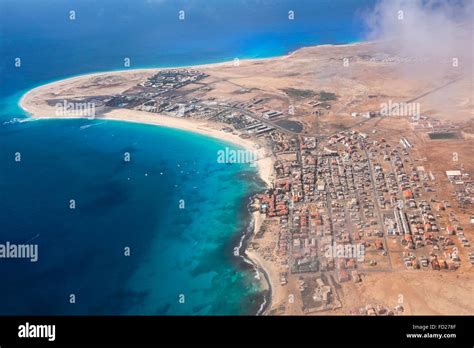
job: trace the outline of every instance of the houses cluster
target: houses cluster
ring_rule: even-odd
[[[446,175],[452,186],[453,190],[453,195],[457,202],[458,202],[459,206],[463,208],[474,204],[474,181],[471,180],[469,173],[462,170],[447,170]]]
[[[275,164],[276,178],[274,188],[256,197],[260,200],[260,210],[270,217],[279,218],[281,226],[278,244],[278,253],[288,258],[292,273],[317,272],[330,272],[340,282],[352,280],[356,282],[362,281],[357,267],[359,262],[364,262],[364,249],[379,253],[386,253],[382,227],[376,212],[377,200],[376,192],[384,190],[380,181],[383,176],[374,173],[374,167],[367,156],[365,140],[367,136],[356,132],[342,132],[328,139],[324,146],[318,146],[317,138],[301,136],[295,139],[282,138],[272,143],[273,149],[277,157]],[[336,244],[345,247],[357,247],[363,254],[329,252]],[[375,165],[375,173],[380,170]]]
[[[242,133],[244,137],[255,136],[263,136],[276,130],[269,122],[284,115],[281,111],[271,110],[262,104],[263,99],[254,99],[247,103],[218,101],[213,96],[205,100],[195,96],[187,96],[192,92],[198,91],[205,92],[212,88],[199,82],[209,75],[193,69],[169,69],[160,71],[143,82],[121,94],[112,96],[106,103],[106,107],[119,107],[154,113],[158,113],[171,116],[198,119],[209,119],[227,124]],[[188,89],[181,88],[194,83],[196,88]]]
[[[292,275],[311,275],[311,279],[299,278],[305,311],[319,310],[337,307],[337,295],[334,290],[335,283],[360,282],[365,271],[392,271],[392,267],[388,242],[395,241],[400,248],[402,265],[409,269],[455,270],[461,266],[461,259],[458,245],[469,248],[470,244],[447,200],[438,200],[433,197],[435,177],[432,172],[428,172],[413,159],[414,143],[407,135],[392,145],[374,131],[370,135],[355,131],[341,131],[325,138],[303,135],[291,136],[273,121],[288,115],[267,106],[265,98],[255,97],[246,102],[218,101],[212,97],[205,100],[188,96],[190,88],[181,88],[194,82],[197,90],[209,90],[209,86],[197,82],[208,76],[198,71],[187,69],[172,69],[161,71],[134,88],[107,101],[107,106],[131,108],[154,113],[168,113],[177,116],[211,120],[225,124],[224,131],[229,132],[239,131],[242,137],[259,137],[268,144],[275,159],[273,187],[255,196],[256,206],[277,228],[276,254],[289,271],[280,274],[280,283],[284,286]],[[474,186],[468,174],[461,169],[453,169],[445,172],[454,189],[453,196],[461,206],[474,203]],[[367,306],[359,310],[357,314],[384,315],[392,312],[381,306]],[[327,93],[308,103],[317,111],[335,97]],[[446,125],[421,117],[415,127],[446,129]],[[370,117],[377,116],[370,112],[359,116]],[[470,253],[470,262],[474,264],[474,254]],[[441,223],[446,215],[449,223]]]
[[[436,134],[440,134],[439,135],[441,139],[444,134],[442,133],[457,131],[459,127],[450,122],[445,120],[441,120],[432,116],[420,115],[419,117],[412,119],[411,125],[414,130],[418,131],[422,131],[429,132],[435,135],[434,137],[428,136],[433,139],[437,139]]]
[[[351,315],[370,316],[391,316],[403,313],[404,309],[402,305],[397,305],[394,309],[390,309],[386,306],[381,304],[373,305],[368,303],[366,306],[358,308],[353,308],[350,312]]]
[[[474,252],[470,252],[468,255],[470,263],[473,265],[474,265]]]
[[[337,293],[334,288],[334,285],[326,277],[322,276],[320,277],[299,277],[297,283],[301,295],[303,307],[303,312],[307,314],[323,311],[334,310],[342,307],[342,304],[338,297]]]
[[[280,227],[277,253],[287,259],[291,274],[305,274],[309,272],[332,275],[337,282],[341,283],[349,281],[360,282],[362,274],[368,269],[384,271],[391,271],[392,267],[389,255],[388,240],[393,239],[400,244],[402,265],[409,269],[455,270],[461,266],[460,252],[453,236],[457,236],[461,245],[469,247],[469,242],[457,223],[441,224],[440,217],[446,215],[450,204],[448,200],[437,201],[434,197],[434,175],[429,175],[411,154],[414,147],[408,137],[403,137],[398,144],[390,144],[382,138],[354,131],[344,131],[333,135],[321,142],[313,137],[306,136],[292,137],[274,137],[277,132],[267,136],[276,157],[275,168],[276,179],[274,187],[261,196],[261,211],[272,217],[279,219]],[[339,245],[354,250],[359,247],[361,254],[328,252]],[[466,181],[467,175],[461,177]]]
[[[231,125],[237,130],[249,135],[253,135],[258,137],[270,132],[274,130],[274,127],[270,126],[269,125],[242,111],[238,111],[233,105],[229,105],[227,109],[225,107],[223,112],[216,113],[213,120]]]
[[[265,99],[256,97],[245,103],[241,103],[235,106],[246,110],[254,114],[258,117],[268,120],[275,120],[287,116],[287,113],[281,112],[283,111],[275,110],[265,105]]]
[[[139,86],[148,88],[149,89],[154,89],[156,93],[163,94],[167,92],[175,90],[184,86],[188,84],[196,82],[209,76],[197,70],[189,69],[168,69],[166,70],[162,70],[145,81],[139,84]]]
[[[192,114],[195,116],[210,115],[212,111],[205,105],[200,103],[198,98],[186,99],[186,92],[179,90],[185,86],[197,82],[209,76],[197,70],[189,69],[169,69],[160,71],[143,82],[121,94],[113,96],[105,105],[109,107],[116,107],[134,109],[147,112],[158,113],[167,113],[182,117]]]

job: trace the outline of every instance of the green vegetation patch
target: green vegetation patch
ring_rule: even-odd
[[[316,95],[316,94],[314,91],[306,89],[286,88],[281,90],[291,97],[306,98],[312,97]]]
[[[319,93],[319,99],[322,101],[332,101],[337,99],[337,97],[335,93],[322,91],[320,92]]]

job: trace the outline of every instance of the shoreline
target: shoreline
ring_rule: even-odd
[[[225,132],[221,129],[227,125],[222,123],[169,116],[128,109],[115,109],[93,118],[95,120],[104,120],[139,123],[177,129],[194,133],[213,138],[257,153],[257,171],[267,188],[272,188],[274,177],[274,160],[273,155],[266,146],[255,139],[245,139],[240,137],[234,132]],[[32,89],[23,94],[18,102],[18,106],[26,112],[31,119],[91,119],[87,117],[50,116],[54,108],[39,104],[29,106],[26,102],[27,98],[34,99],[35,95],[47,91],[54,95],[55,89],[81,83],[97,77],[107,78],[114,75],[118,76],[124,81],[131,83],[135,80],[140,80],[159,71],[179,68],[206,69],[217,67],[226,67],[232,65],[233,60],[206,64],[159,68],[144,68],[108,71],[84,74],[50,82]],[[249,205],[250,222],[248,230],[244,230],[243,242],[239,249],[244,248],[240,255],[245,261],[253,264],[257,271],[263,274],[268,285],[268,302],[265,297],[261,309],[255,314],[264,316],[273,306],[275,301],[282,296],[280,289],[278,271],[277,266],[266,260],[255,250],[248,247],[260,229],[262,223],[266,216],[258,212],[252,212]],[[362,41],[352,43],[336,45],[328,44],[304,46],[283,55],[261,58],[240,59],[240,66],[257,62],[267,62],[284,60],[293,56],[298,52],[314,47],[318,48],[369,45],[373,43],[372,41]]]
[[[18,100],[18,106],[29,113],[21,104],[24,98],[31,92],[38,89],[61,82],[70,81],[81,78],[98,76],[100,75],[116,73],[144,73],[163,70],[194,68],[210,68],[234,64],[232,60],[223,60],[214,62],[198,64],[192,64],[172,66],[141,67],[115,70],[106,70],[82,73],[64,77],[53,80],[48,80],[41,84],[27,90]],[[299,51],[308,48],[321,47],[319,48],[330,47],[339,47],[356,46],[368,44],[373,44],[379,42],[378,40],[362,40],[348,43],[334,44],[327,43],[323,44],[305,45],[289,51],[283,54],[257,58],[241,58],[237,57],[241,63],[248,63],[280,59],[287,59]]]
[[[255,150],[255,145],[262,146],[258,142],[234,136],[229,138],[227,133],[221,131],[220,134],[210,127],[192,127],[183,123],[167,122],[171,120],[179,120],[191,123],[196,120],[184,119],[180,119],[176,117],[156,114],[154,119],[142,117],[138,113],[145,114],[150,114],[150,113],[127,109],[117,109],[105,114],[105,117],[99,117],[94,119],[114,120],[119,121],[141,123],[183,130],[192,132],[211,137],[240,146],[248,150]],[[115,70],[87,73],[55,80],[33,88],[24,93],[18,101],[18,107],[28,114],[28,118],[39,119],[54,119],[77,118],[88,119],[85,117],[49,116],[28,108],[25,104],[26,98],[33,95],[38,92],[54,85],[57,86],[108,74],[152,74],[162,70],[191,68],[195,69],[208,68],[231,65],[234,61],[223,61],[219,62],[209,63],[194,65],[188,65],[169,67],[157,67]],[[244,58],[239,61],[243,64],[264,61],[281,60],[289,58],[299,51],[309,48],[342,47],[369,45],[376,43],[378,41],[372,41],[365,40],[348,43],[340,44],[319,44],[304,46],[298,48],[281,55],[259,58]],[[260,154],[266,150],[262,147],[263,151],[259,151],[257,165],[259,169],[260,176],[267,186],[271,188],[273,171],[273,165],[274,159],[269,156],[272,168],[268,169],[268,163],[262,167],[261,163],[263,159]],[[130,114],[132,112],[137,114],[130,118],[118,117],[117,112]]]
[[[248,246],[260,229],[262,223],[265,218],[264,214],[258,212],[251,212],[250,207],[251,203],[248,204],[247,209],[250,216],[248,227],[244,230],[242,243],[238,250],[242,249],[241,256],[244,262],[249,262],[254,266],[256,271],[262,273],[267,284],[268,289],[262,289],[264,298],[260,308],[254,315],[266,315],[268,310],[272,307],[275,288],[275,275],[270,264],[264,261],[256,251],[249,250]],[[177,119],[189,124],[180,124],[175,122],[167,123],[166,121],[177,121],[171,116],[160,116],[154,118],[161,120],[161,121],[136,118],[125,118],[113,115],[106,117],[98,117],[90,120],[97,121],[101,120],[134,123],[176,129],[197,134],[215,139],[250,150],[255,151],[254,146],[260,144],[250,140],[241,138],[233,134],[226,133],[203,125],[193,124],[193,120],[183,119]],[[273,167],[274,161],[271,156],[259,157],[264,155],[265,149],[263,147],[257,150],[259,158],[256,166],[258,175],[267,188],[271,187],[273,178]],[[82,119],[87,120],[87,117],[29,117],[33,120],[77,119]],[[124,110],[127,111],[148,114],[146,112],[131,110]],[[114,110],[120,114],[122,110]]]
[[[266,147],[255,148],[256,145],[261,146],[257,142],[247,139],[243,139],[232,133],[226,133],[219,129],[210,127],[208,123],[204,122],[200,124],[194,120],[186,119],[175,119],[175,117],[162,115],[147,115],[150,113],[133,110],[123,110],[133,113],[138,113],[131,117],[123,118],[130,115],[120,110],[114,110],[114,114],[110,114],[105,117],[97,117],[92,119],[85,117],[30,117],[31,120],[80,119],[96,121],[102,120],[116,122],[125,122],[155,126],[176,129],[182,131],[194,133],[211,138],[249,150],[257,152],[258,156],[256,163],[257,174],[265,185],[265,188],[271,188],[273,180],[273,170],[274,160],[271,155],[266,155]],[[262,259],[256,251],[248,249],[248,244],[252,242],[254,237],[259,231],[262,223],[265,218],[264,214],[250,211],[251,202],[247,207],[249,218],[248,226],[243,232],[242,244],[239,247],[239,254],[243,259],[243,261],[251,263],[257,272],[264,275],[267,288],[262,288],[263,296],[263,303],[254,315],[266,315],[268,310],[272,308],[276,280],[272,265]],[[219,123],[213,122],[214,127]],[[121,116],[115,114],[119,112]],[[263,282],[260,278],[258,281]]]
[[[127,122],[176,129],[197,134],[208,137],[252,151],[257,154],[256,166],[259,176],[263,181],[267,187],[271,187],[273,176],[273,160],[272,156],[267,154],[267,149],[257,142],[247,139],[242,138],[235,134],[222,131],[218,126],[225,126],[215,122],[211,122],[197,121],[190,119],[183,119],[175,117],[163,115],[153,114],[141,111],[124,109],[118,109],[110,112],[104,117],[98,117],[90,118],[86,117],[52,116],[30,116],[29,119],[34,120],[48,120],[81,119],[95,121],[103,120],[108,121]]]
[[[255,274],[254,278],[258,280],[261,290],[263,296],[263,300],[260,306],[254,314],[256,316],[266,315],[266,312],[271,308],[272,300],[272,285],[267,271],[258,261],[253,255],[249,255],[248,246],[252,241],[255,234],[258,230],[263,220],[261,220],[262,216],[258,211],[252,211],[253,199],[254,193],[247,196],[248,202],[246,206],[246,211],[248,222],[242,232],[239,239],[238,246],[234,248],[234,254],[236,250],[239,256],[242,260],[242,262],[251,265]],[[262,273],[265,279],[262,280],[260,276]],[[266,282],[264,286],[262,286],[262,281]]]
[[[266,315],[268,310],[272,308],[273,296],[275,289],[274,279],[275,275],[270,264],[262,259],[256,251],[248,249],[248,246],[252,241],[255,235],[259,232],[261,225],[266,217],[257,211],[251,212],[251,201],[247,206],[249,217],[248,227],[243,232],[242,243],[239,247],[239,255],[243,258],[244,262],[250,262],[255,268],[256,272],[262,273],[267,284],[268,289],[262,289],[264,298],[263,302],[255,315]],[[255,151],[254,146],[260,144],[250,140],[241,138],[233,134],[225,133],[208,127],[191,124],[193,120],[183,119],[178,120],[191,123],[186,127],[180,127],[176,124],[171,124],[164,122],[152,122],[153,120],[124,119],[114,115],[107,117],[100,117],[92,119],[85,117],[30,117],[31,120],[79,119],[97,121],[101,120],[134,123],[176,129],[197,134],[215,139],[250,150]],[[274,160],[271,156],[263,157],[264,147],[258,150],[257,171],[258,175],[267,188],[271,187],[272,181]],[[162,121],[174,118],[170,116],[159,115]],[[147,114],[147,112],[133,111]],[[244,198],[247,199],[252,198],[252,196]],[[120,113],[121,110],[114,110]],[[263,281],[259,279],[259,282]]]
[[[255,151],[255,145],[259,145],[258,143],[248,139],[241,138],[231,133],[226,133],[220,130],[210,127],[206,123],[200,124],[189,119],[175,119],[171,116],[158,115],[151,119],[122,118],[114,114],[106,117],[97,117],[93,119],[85,117],[31,117],[28,119],[35,120],[76,119],[81,119],[95,121],[103,120],[117,122],[125,122],[170,128],[193,133],[219,140],[236,146]],[[257,251],[248,249],[248,245],[253,241],[254,236],[258,233],[263,222],[266,216],[256,211],[252,212],[251,207],[252,201],[247,206],[247,210],[249,217],[248,227],[243,232],[242,243],[239,247],[239,254],[243,259],[243,261],[251,263],[257,272],[262,273],[268,288],[262,288],[264,298],[260,308],[254,315],[265,315],[272,307],[276,286],[276,276],[272,266],[259,255]],[[266,157],[265,153],[266,149],[262,147],[256,150],[259,157],[256,168],[259,177],[267,188],[272,187],[273,177],[273,168],[274,160],[271,155]],[[132,110],[123,110],[127,111],[146,114],[150,113]],[[115,111],[122,114],[121,110],[113,110]],[[182,125],[181,122],[169,122],[172,121],[182,121]],[[252,196],[244,198],[247,199],[252,198]],[[142,117],[151,116],[149,115],[143,115]],[[217,126],[217,122],[212,123]],[[263,282],[260,278],[258,282]]]

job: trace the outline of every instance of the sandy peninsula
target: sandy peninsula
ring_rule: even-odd
[[[374,42],[348,45],[304,47],[285,56],[266,59],[236,61],[175,69],[149,69],[129,70],[83,75],[51,83],[31,90],[21,98],[20,106],[34,118],[73,118],[78,116],[58,115],[55,108],[58,102],[81,103],[91,102],[97,105],[95,119],[135,122],[180,129],[219,139],[258,153],[258,172],[268,188],[277,188],[262,195],[254,216],[255,226],[246,254],[269,278],[272,296],[267,314],[344,314],[364,312],[364,308],[394,308],[401,293],[406,295],[405,314],[438,314],[473,313],[472,291],[474,275],[472,267],[464,261],[458,271],[408,270],[404,267],[404,250],[400,240],[378,237],[362,227],[357,234],[372,247],[381,246],[386,257],[374,250],[373,259],[356,269],[362,273],[362,279],[339,269],[324,271],[315,270],[291,272],[306,261],[308,256],[322,258],[303,225],[309,218],[323,217],[315,225],[314,243],[324,243],[323,234],[330,218],[326,203],[315,199],[324,178],[311,176],[316,172],[315,166],[328,163],[325,152],[339,152],[349,159],[333,138],[355,147],[351,135],[360,133],[358,140],[371,146],[388,144],[402,153],[400,138],[410,139],[411,151],[404,159],[437,179],[432,184],[454,208],[455,202],[444,172],[458,164],[450,165],[453,151],[463,158],[462,171],[474,173],[474,162],[470,160],[474,139],[474,116],[470,75],[462,69],[436,72],[422,77],[408,72],[390,46]],[[388,103],[418,102],[424,119],[414,124],[411,118],[400,115],[380,117],[381,104]],[[308,289],[317,287],[316,277],[328,277],[322,283],[320,291],[331,291],[332,306],[320,311]],[[456,209],[457,219],[463,223],[465,236],[474,238],[468,210]],[[380,162],[387,175],[393,169],[381,153],[388,150],[384,147],[372,153],[368,160],[376,161],[369,168]],[[433,143],[428,134],[437,128],[439,132],[448,130],[462,137]],[[438,225],[446,230],[450,217],[447,210],[439,213]],[[461,260],[468,260],[468,251],[456,240],[454,245],[460,250]],[[439,197],[432,193],[423,194],[422,200],[439,202]],[[432,252],[425,246],[416,252],[419,258]],[[437,302],[430,301],[425,296],[433,292],[441,299]],[[394,210],[387,202],[380,219]],[[454,285],[448,294],[443,288],[447,281]],[[453,293],[456,297],[456,307],[448,306]],[[301,248],[308,251],[304,256],[293,250]],[[176,115],[180,105],[184,105],[183,115]],[[383,223],[374,220],[382,231],[386,228]],[[297,230],[290,234],[289,220]],[[414,62],[410,72],[419,69]],[[343,197],[341,201],[347,204],[350,200]],[[340,230],[331,235],[337,237]]]
[[[274,178],[274,159],[268,147],[255,139],[246,139],[238,136],[236,132],[227,132],[222,129],[227,125],[221,123],[180,118],[161,114],[157,115],[142,111],[126,109],[116,109],[100,115],[100,120],[108,120],[146,124],[182,130],[195,133],[217,139],[237,146],[256,153],[257,157],[255,163],[260,177],[267,187],[272,187]],[[51,96],[58,96],[61,90],[75,86],[86,89],[92,79],[99,78],[108,80],[107,85],[101,88],[101,92],[112,93],[119,93],[157,72],[160,69],[138,69],[130,71],[121,71],[119,76],[115,73],[97,73],[78,76],[47,84],[29,91],[20,99],[19,105],[35,119],[65,119],[84,118],[92,120],[96,117],[82,117],[63,115],[58,115],[52,107],[41,101],[45,93]],[[269,282],[270,292],[274,297],[280,298],[284,295],[276,285],[278,274],[276,274],[274,265],[262,259],[258,253],[246,250],[246,255],[265,275]],[[259,231],[265,216],[255,211],[253,215],[254,226],[253,236]],[[217,63],[208,65],[205,67],[215,67],[224,66],[229,63]],[[75,95],[70,92],[61,95],[66,97]],[[269,298],[270,303],[266,308],[271,308],[272,298]]]

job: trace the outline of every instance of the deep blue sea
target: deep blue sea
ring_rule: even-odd
[[[39,262],[17,259],[0,259],[0,314],[122,314],[209,315],[256,314],[262,302],[263,295],[253,269],[232,253],[249,221],[246,205],[250,194],[262,189],[255,170],[247,165],[225,165],[216,163],[216,153],[229,144],[198,135],[154,126],[99,120],[47,120],[22,122],[28,117],[17,105],[22,94],[36,86],[66,77],[93,72],[122,69],[124,58],[131,58],[131,68],[180,66],[244,58],[270,57],[283,54],[302,46],[329,43],[338,44],[359,41],[365,37],[360,14],[373,6],[375,0],[272,0],[185,0],[0,0],[0,243],[33,243],[39,246]],[[179,10],[184,10],[185,21],[178,20]],[[69,209],[70,199],[75,199],[76,209]],[[288,20],[289,10],[294,11],[295,20]],[[123,161],[124,153],[130,153],[130,162]],[[21,58],[21,67],[15,67],[15,58]],[[16,153],[21,153],[21,162],[14,161]],[[75,20],[69,20],[71,10],[75,11]],[[184,200],[185,208],[180,210],[179,200]],[[75,294],[75,303],[70,303],[70,294]],[[130,248],[130,256],[124,255],[125,248]]]

